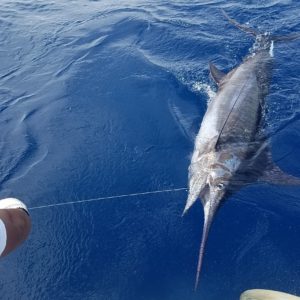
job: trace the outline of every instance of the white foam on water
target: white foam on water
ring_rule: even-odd
[[[208,103],[215,97],[216,93],[211,87],[211,86],[205,83],[200,82],[196,82],[192,85],[192,89],[197,92],[204,92],[208,97]]]
[[[270,49],[269,52],[271,57],[274,57],[274,43],[275,42],[271,41]]]

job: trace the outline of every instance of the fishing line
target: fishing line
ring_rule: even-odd
[[[86,199],[76,201],[72,201],[56,203],[52,204],[37,206],[28,208],[29,210],[33,210],[46,208],[62,206],[67,205],[92,202],[104,200],[122,198],[133,197],[137,196],[154,194],[165,193],[176,192],[183,191],[183,190],[187,191],[187,190],[186,186],[182,188],[168,189],[144,192],[136,193],[126,194],[111,196],[100,197],[96,198]]]

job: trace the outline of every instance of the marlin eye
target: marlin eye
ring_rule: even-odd
[[[223,190],[225,186],[223,183],[218,183],[216,187],[217,187],[218,190]]]

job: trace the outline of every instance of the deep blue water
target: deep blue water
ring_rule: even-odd
[[[165,1],[29,1],[2,1],[0,8],[0,126],[0,169],[1,197],[12,196],[20,198],[30,207],[107,196],[187,186],[187,171],[193,147],[193,139],[199,128],[210,94],[217,89],[208,77],[208,62],[213,61],[222,69],[229,70],[241,62],[253,44],[253,39],[227,23],[219,8],[224,8],[230,16],[264,32],[282,34],[299,31],[300,4],[295,1],[173,1],[169,3]],[[0,281],[1,299],[56,299],[163,300],[171,299],[234,300],[246,289],[263,288],[279,290],[300,295],[300,189],[259,185],[242,190],[227,201],[218,213],[210,233],[198,293],[193,290],[203,219],[201,203],[197,204],[186,217],[181,217],[186,198],[186,191],[37,209],[31,211],[33,226],[30,237],[25,244],[0,262]],[[275,45],[275,69],[267,104],[267,119],[270,132],[287,125],[272,138],[273,155],[283,169],[295,175],[300,175],[300,102],[298,94],[300,82],[300,40]]]

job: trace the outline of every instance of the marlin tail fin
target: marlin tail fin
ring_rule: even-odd
[[[245,25],[243,25],[239,23],[235,20],[229,17],[226,12],[222,9],[221,10],[226,19],[233,25],[242,31],[243,31],[252,35],[256,37],[256,36],[260,34],[260,33],[253,29]]]
[[[239,23],[235,20],[234,19],[229,17],[227,13],[222,9],[221,10],[226,19],[233,25],[242,31],[252,35],[255,37],[259,36],[257,35],[262,35],[262,33],[255,30],[245,25]],[[300,32],[295,33],[286,35],[270,35],[270,36],[269,40],[273,41],[278,42],[290,41],[295,40],[300,38]]]

